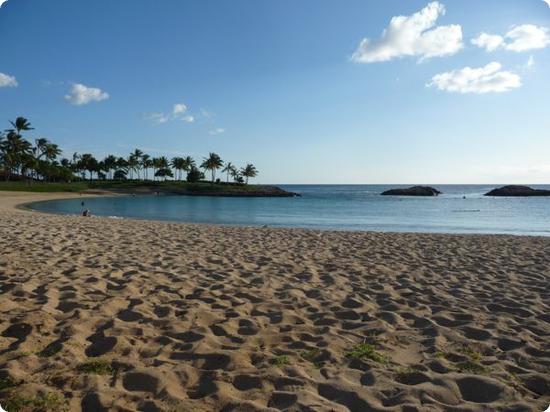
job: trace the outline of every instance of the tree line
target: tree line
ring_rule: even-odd
[[[17,179],[26,179],[30,181],[67,182],[80,179],[85,180],[149,180],[149,175],[154,180],[171,178],[178,181],[198,182],[205,179],[204,172],[209,173],[212,182],[219,181],[216,177],[216,172],[221,169],[227,183],[232,182],[242,184],[257,176],[258,172],[252,163],[240,168],[230,162],[224,162],[218,154],[212,152],[198,165],[191,156],[168,158],[164,156],[153,157],[136,148],[128,157],[109,155],[102,159],[98,159],[89,153],[80,154],[74,153],[71,159],[61,158],[62,152],[58,145],[44,138],[35,139],[34,144],[23,137],[23,133],[34,130],[29,121],[23,117],[18,117],[14,122],[10,121],[11,127],[0,133],[0,167],[4,180]]]

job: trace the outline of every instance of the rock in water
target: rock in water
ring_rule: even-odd
[[[485,196],[501,196],[520,197],[543,196],[550,196],[550,190],[534,189],[530,187],[526,186],[510,185],[499,188],[493,190],[485,194]]]
[[[389,196],[387,195],[394,196],[438,196],[441,192],[434,188],[426,186],[413,186],[415,187],[405,188],[393,189],[383,192],[382,195]]]

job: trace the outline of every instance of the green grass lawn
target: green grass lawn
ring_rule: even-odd
[[[0,182],[0,191],[15,191],[38,192],[78,192],[86,190],[90,187],[88,184],[83,182],[65,183],[50,183],[34,182],[30,184],[22,181],[9,181],[7,182]]]
[[[82,181],[69,183],[55,183],[15,181],[0,182],[0,191],[17,191],[40,192],[78,192],[96,189],[109,190],[127,192],[138,191],[143,189],[160,192],[173,190],[178,191],[186,191],[195,193],[206,192],[253,192],[260,187],[256,185],[240,185],[219,183],[199,182],[195,183],[168,181],[98,181],[86,182]]]

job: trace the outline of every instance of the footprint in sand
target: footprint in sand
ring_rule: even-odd
[[[101,336],[92,340],[92,343],[85,351],[86,356],[91,357],[98,357],[103,355],[113,350],[117,343],[117,337],[107,337]]]
[[[26,341],[27,338],[31,333],[33,329],[32,325],[25,323],[13,323],[6,329],[2,333],[2,337],[14,338],[18,340],[11,344],[8,350],[13,350],[18,348],[22,343]]]
[[[124,375],[123,380],[123,385],[125,389],[129,391],[148,392],[155,394],[157,393],[160,385],[160,380],[156,377],[150,374],[145,373],[141,372],[129,372]]]
[[[253,389],[258,389],[262,387],[261,380],[259,377],[250,375],[239,375],[234,378],[233,383],[234,387],[241,391],[245,391]]]

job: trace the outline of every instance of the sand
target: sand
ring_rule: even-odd
[[[313,411],[543,411],[550,402],[550,238],[419,234],[386,234],[258,228],[242,228],[48,215],[13,208],[20,203],[59,195],[0,193],[0,377],[0,404],[63,411],[245,411],[268,410]]]

